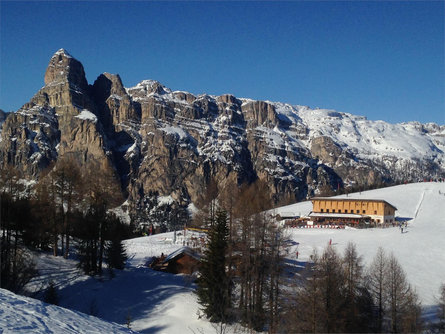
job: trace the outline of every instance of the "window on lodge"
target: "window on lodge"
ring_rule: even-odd
[[[377,214],[377,211],[375,209],[374,214]]]
[[[365,214],[367,212],[364,210],[362,210],[362,213]]]
[[[335,209],[333,209],[332,212],[335,213]]]
[[[360,212],[360,210],[356,210],[356,213],[359,214]]]
[[[324,212],[324,209],[321,209],[321,212]]]
[[[326,209],[326,212],[329,213],[329,209]]]
[[[345,213],[348,213],[348,211],[349,210],[345,209]]]
[[[341,213],[341,209],[340,210],[339,208],[338,213]]]

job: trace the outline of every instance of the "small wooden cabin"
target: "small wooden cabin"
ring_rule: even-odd
[[[199,269],[201,261],[200,255],[195,252],[190,248],[186,246],[184,246],[170,254],[153,267],[153,269],[167,272],[175,274],[181,273],[190,275]]]

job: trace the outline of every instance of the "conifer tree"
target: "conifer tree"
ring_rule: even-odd
[[[379,247],[375,256],[371,264],[367,277],[367,284],[370,292],[374,300],[376,306],[377,316],[375,328],[378,333],[382,333],[383,329],[383,321],[386,310],[387,297],[385,285],[386,285],[387,269],[387,258],[383,248]]]
[[[121,240],[117,239],[112,239],[106,248],[106,256],[108,264],[108,267],[111,268],[122,270],[124,268],[127,257],[125,248]]]
[[[228,241],[227,212],[219,210],[216,214],[215,219],[209,232],[207,248],[204,252],[200,270],[200,277],[198,281],[198,287],[197,292],[200,303],[207,318],[214,322],[227,322],[229,317],[230,306],[230,283],[227,276],[226,263],[226,254],[228,246]]]

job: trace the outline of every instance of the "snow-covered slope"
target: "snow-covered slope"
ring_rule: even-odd
[[[325,109],[311,109],[307,107],[295,106],[278,103],[273,103],[278,113],[291,119],[296,125],[300,122],[309,129],[308,140],[320,136],[326,136],[330,137],[343,148],[348,148],[360,158],[368,158],[380,159],[390,156],[400,159],[432,159],[439,158],[439,161],[444,162],[445,140],[445,126],[439,126],[435,124],[422,124],[418,122],[411,122],[396,124],[392,124],[382,121],[374,121],[368,120],[364,117]]]
[[[131,318],[131,329],[145,333],[211,333],[215,331],[211,323],[199,316],[199,307],[193,284],[188,276],[174,275],[153,271],[144,265],[153,256],[168,254],[183,246],[179,235],[177,244],[173,244],[173,232],[124,241],[130,258],[124,271],[116,271],[116,277],[111,279],[105,275],[101,280],[85,276],[76,269],[76,262],[41,254],[38,260],[39,271],[42,275],[31,282],[28,287],[30,293],[45,285],[49,280],[53,280],[59,289],[60,304],[64,307],[86,313],[92,313],[105,320],[124,325]],[[384,199],[398,208],[396,215],[401,218],[409,219],[407,232],[402,234],[397,227],[382,229],[349,229],[341,230],[319,229],[285,229],[286,236],[293,242],[287,257],[288,262],[304,264],[316,248],[320,253],[332,238],[332,246],[342,252],[349,241],[355,242],[365,265],[369,264],[380,246],[395,254],[406,272],[408,280],[416,290],[424,306],[436,305],[439,287],[445,280],[445,183],[428,182],[397,186],[348,195],[352,198]],[[26,333],[64,324],[75,331],[87,332],[84,328],[111,326],[102,322],[92,325],[86,321],[96,318],[77,313],[62,314],[63,310],[0,290],[2,301],[0,308],[0,327]],[[275,213],[308,214],[312,208],[311,202],[303,202],[275,209]],[[299,259],[294,258],[298,241]],[[17,316],[12,312],[20,305]],[[75,315],[81,316],[78,320],[73,320]],[[114,332],[108,329],[101,332]]]
[[[349,241],[354,242],[363,258],[365,264],[369,264],[374,256],[378,247],[382,247],[388,252],[394,252],[407,274],[408,279],[417,291],[424,306],[436,304],[435,298],[438,294],[440,285],[445,283],[445,183],[431,182],[401,185],[359,193],[349,194],[349,198],[383,199],[397,207],[396,216],[400,218],[409,219],[407,231],[402,234],[398,228],[356,230],[352,229],[342,230],[316,229],[288,229],[289,237],[299,243],[299,258],[303,261],[308,260],[313,250],[317,249],[320,253],[331,239],[338,250],[342,252]],[[276,213],[290,213],[298,215],[307,215],[312,209],[312,202],[303,202],[275,209]],[[295,245],[290,254],[295,254]]]
[[[42,333],[62,333],[66,334],[93,333],[101,334],[108,333],[132,333],[134,332],[120,325],[107,322],[96,317],[41,302],[38,300],[17,295],[7,290],[0,289],[0,333],[10,334],[23,333],[21,334]]]

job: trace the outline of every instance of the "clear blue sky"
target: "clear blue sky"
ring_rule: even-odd
[[[1,37],[0,108],[6,111],[16,110],[29,100],[43,85],[44,72],[53,53],[63,47],[83,63],[89,84],[102,72],[119,73],[125,86],[130,87],[145,79],[154,79],[174,90],[183,90],[198,94],[205,93],[218,95],[229,93],[238,96],[332,109],[365,116],[373,120],[381,119],[393,123],[413,120],[445,124],[444,1],[398,2],[306,1],[270,2],[115,2],[6,2],[1,0]]]

